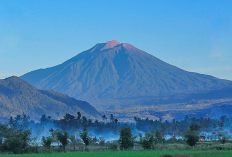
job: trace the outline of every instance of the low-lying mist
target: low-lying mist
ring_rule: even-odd
[[[19,115],[15,118],[11,117],[8,124],[16,128],[25,130],[27,129],[31,130],[31,136],[38,145],[41,145],[41,140],[43,136],[46,137],[52,136],[52,132],[55,130],[63,131],[67,131],[70,135],[74,135],[78,139],[80,139],[80,132],[86,130],[90,134],[91,138],[99,139],[103,139],[106,141],[114,141],[119,139],[119,133],[121,128],[125,127],[129,127],[132,129],[132,133],[136,140],[139,140],[139,134],[143,136],[147,133],[151,133],[155,134],[156,131],[158,131],[164,136],[166,140],[174,137],[177,139],[183,139],[183,135],[188,128],[193,122],[199,126],[199,135],[207,141],[213,140],[217,140],[224,136],[229,139],[232,139],[232,118],[227,117],[223,116],[219,119],[202,118],[196,119],[198,118],[186,116],[183,120],[177,122],[174,118],[172,121],[153,120],[147,119],[142,119],[134,117],[134,123],[130,123],[120,122],[112,115],[108,119],[104,115],[102,121],[87,119],[85,116],[81,116],[81,112],[76,117],[70,114],[66,114],[63,119],[58,120],[52,119],[50,116],[42,115],[39,123],[32,120],[30,120],[29,116],[23,115]]]

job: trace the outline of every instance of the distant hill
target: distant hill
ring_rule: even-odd
[[[158,98],[181,94],[188,94],[195,93],[222,88],[232,84],[232,82],[230,81],[219,79],[212,76],[189,72],[164,62],[157,58],[127,43],[121,43],[115,40],[104,43],[97,44],[90,49],[81,53],[61,64],[53,67],[32,71],[20,77],[40,89],[52,89],[69,95],[70,96],[90,102],[94,106],[100,109],[113,108],[123,108],[132,102],[136,102],[137,99]]]
[[[206,91],[197,93],[185,94],[179,94],[171,96],[168,96],[160,98],[154,98],[150,97],[133,100],[134,99],[128,100],[124,100],[124,104],[128,108],[123,108],[103,110],[99,110],[102,115],[106,115],[109,117],[111,113],[116,116],[120,121],[134,122],[134,117],[154,119],[159,119],[172,121],[174,119],[178,120],[182,120],[187,115],[193,117],[200,118],[202,117],[219,118],[223,115],[226,116],[231,117],[232,109],[232,86],[227,86],[229,87],[225,87],[213,90]]]
[[[51,116],[53,118],[61,118],[67,113],[73,114],[75,116],[77,115],[77,111],[80,111],[84,115],[90,118],[99,118],[101,117],[97,110],[88,103],[84,101],[77,100],[66,95],[57,92],[52,90],[40,90],[21,79],[13,76],[14,77],[7,78],[0,81],[0,120],[7,120],[11,116],[15,116],[24,113],[30,116],[32,120],[38,120],[44,112],[47,116]]]

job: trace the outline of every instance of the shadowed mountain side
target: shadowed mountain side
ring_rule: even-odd
[[[107,108],[110,106],[117,107],[119,104],[123,106],[123,99],[133,99],[151,97],[160,97],[186,93],[199,92],[224,87],[232,83],[231,81],[223,80],[210,76],[186,71],[166,63],[151,55],[129,44],[123,43],[114,40],[106,43],[97,44],[92,48],[79,54],[67,61],[55,67],[33,71],[21,76],[21,78],[41,89],[53,89],[60,92],[65,93],[75,98],[84,100],[89,102],[98,108]]]
[[[179,94],[170,96],[158,97],[151,97],[132,99],[124,99],[120,101],[124,101],[127,106],[130,107],[134,106],[136,104],[143,106],[156,105],[161,104],[180,103],[190,103],[194,104],[196,102],[194,101],[203,100],[207,100],[226,99],[232,99],[232,86],[228,86],[228,87],[219,88],[219,89],[204,91],[204,92],[185,94]]]
[[[77,100],[66,95],[56,92],[57,91],[40,90],[29,84],[23,80],[17,77],[13,77],[7,78],[3,80],[0,80],[0,112],[1,114],[0,119],[5,120],[11,116],[15,116],[24,112],[25,114],[30,115],[31,119],[35,120],[39,120],[42,114],[47,114],[45,115],[50,116],[53,118],[61,118],[67,113],[73,114],[75,117],[78,110],[84,115],[90,118],[100,118],[101,116],[95,108],[88,103],[84,101]]]
[[[195,100],[188,103],[171,103],[167,104],[151,105],[144,106],[140,105],[136,107],[128,106],[128,108],[120,109],[104,110],[100,110],[99,112],[108,117],[112,114],[117,117],[120,121],[130,122],[134,122],[134,117],[136,117],[144,119],[148,117],[150,119],[155,119],[159,120],[159,119],[171,121],[174,119],[179,120],[183,120],[186,115],[198,118],[205,117],[215,118],[219,118],[223,115],[225,115],[229,117],[231,116],[232,106],[232,98],[226,98],[228,99]]]

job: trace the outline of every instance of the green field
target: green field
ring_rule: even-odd
[[[108,152],[77,152],[73,153],[71,152],[67,153],[63,153],[45,154],[36,154],[16,155],[0,155],[2,157],[46,157],[160,157],[166,154],[169,154],[173,156],[174,157],[231,157],[232,155],[232,151],[219,151],[221,150],[206,151],[189,150],[189,151],[183,150],[185,151],[128,151]]]

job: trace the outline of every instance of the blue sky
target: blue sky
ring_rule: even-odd
[[[220,78],[232,80],[232,0],[187,0],[171,0],[167,1],[163,0],[148,0],[144,1],[138,0],[119,0],[115,1],[103,0],[42,0],[0,0],[0,79],[14,75],[19,76],[23,74],[36,69],[50,67],[61,63],[83,51],[90,48],[96,44],[115,39],[121,42],[129,43],[157,57],[166,62],[186,70],[207,74]]]

